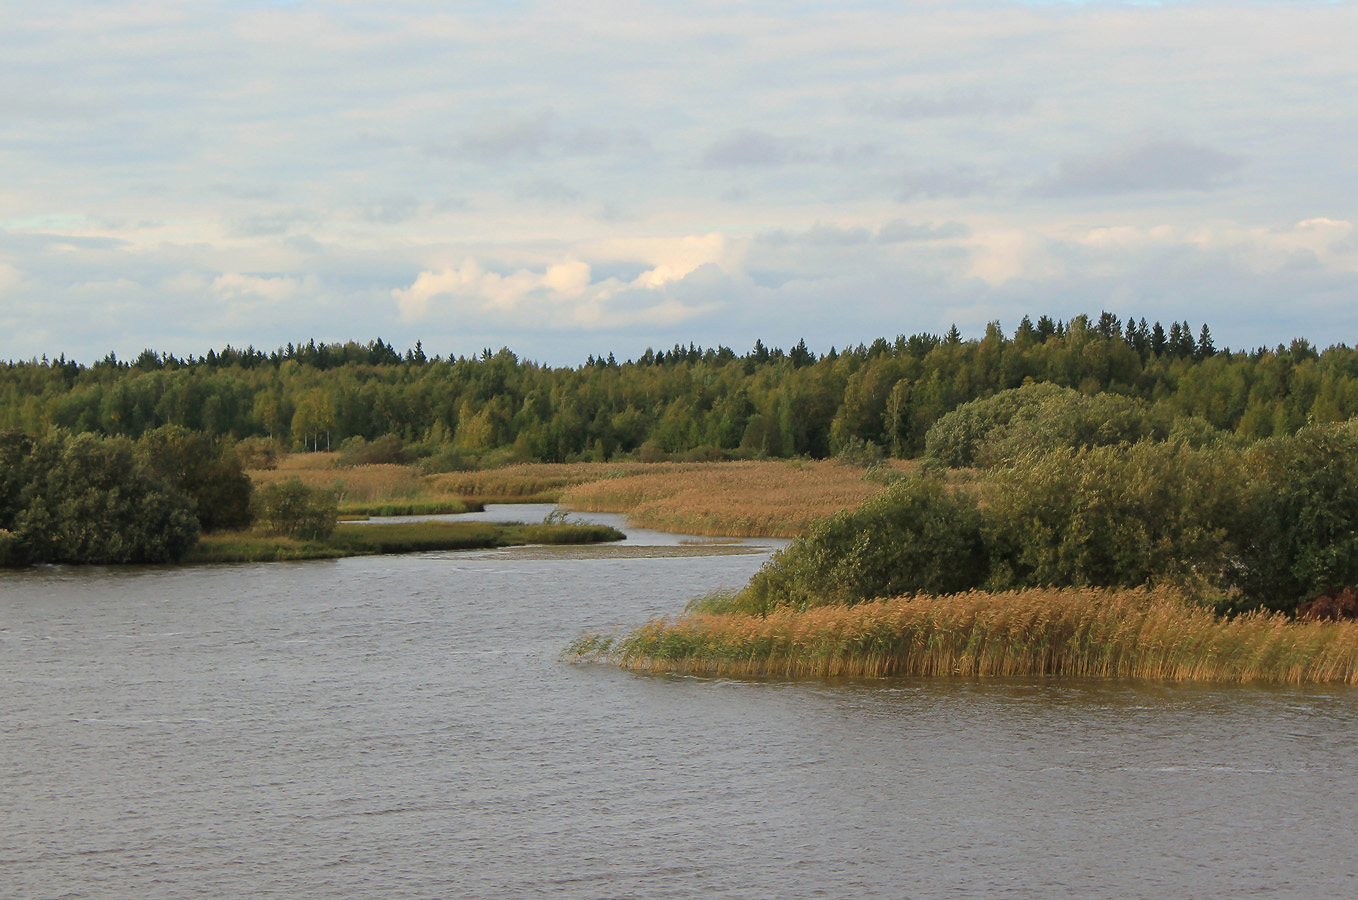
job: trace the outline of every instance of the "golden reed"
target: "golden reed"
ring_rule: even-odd
[[[815,607],[804,612],[781,610],[764,617],[741,614],[690,614],[674,620],[655,620],[623,638],[584,636],[566,652],[578,659],[610,660],[633,670],[739,676],[810,677],[957,676],[1064,676],[1287,683],[1358,683],[1358,623],[1299,622],[1276,614],[1256,613],[1228,619],[1186,603],[1168,590],[1039,589],[1013,592],[903,598],[846,606]]]

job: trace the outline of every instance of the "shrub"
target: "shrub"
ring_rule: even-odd
[[[1003,391],[992,396],[963,404],[938,419],[925,435],[925,457],[954,468],[968,467],[976,465],[978,448],[991,432],[1032,411],[1045,400],[1055,396],[1076,394],[1071,389],[1048,383],[1038,383]]]
[[[314,540],[328,537],[337,525],[337,501],[332,491],[309,487],[296,477],[263,486],[255,493],[255,507],[257,519],[268,534],[284,535],[303,540]]]
[[[177,561],[198,539],[199,528],[187,496],[156,475],[137,455],[131,442],[124,438],[102,438],[89,434],[71,436],[57,430],[39,439],[3,440],[8,479],[23,486],[16,492],[6,487],[0,523],[6,534],[0,552],[5,565],[58,562],[103,564]]]
[[[408,464],[414,461],[416,455],[406,448],[401,440],[394,435],[385,435],[370,442],[358,435],[347,439],[340,445],[336,464],[341,467],[382,464]]]
[[[939,478],[916,476],[901,480],[857,508],[840,513],[813,526],[809,533],[772,557],[737,597],[737,605],[750,611],[766,612],[776,607],[804,608],[821,604],[848,603],[915,592],[950,593],[976,587],[985,579],[986,565],[981,540],[981,518],[971,497],[951,491]]]
[[[1236,537],[1240,547],[1240,566],[1236,576],[1244,595],[1251,603],[1290,612],[1300,603],[1337,588],[1358,583],[1358,421],[1340,425],[1310,426],[1291,436],[1264,440],[1245,452],[1245,475],[1250,487],[1247,496],[1247,518]]]
[[[146,433],[138,442],[137,452],[153,472],[186,495],[191,501],[202,531],[236,530],[248,527],[251,521],[250,499],[253,487],[234,448],[225,442],[200,432],[194,432],[179,426],[165,426]]]
[[[1241,513],[1239,469],[1233,454],[1146,441],[1138,444],[1077,450],[1068,448],[1025,456],[996,472],[987,496],[985,532],[992,565],[990,585],[996,588],[1035,586],[1136,586],[1149,583],[1203,581],[1222,587],[1232,549],[1229,538]]]
[[[250,437],[242,440],[236,444],[236,454],[243,468],[250,470],[271,470],[276,469],[280,458],[287,454],[279,440],[269,437]]]

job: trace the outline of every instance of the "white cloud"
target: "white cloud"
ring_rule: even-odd
[[[0,296],[3,296],[14,287],[18,286],[22,279],[22,273],[18,268],[8,263],[0,262]]]
[[[303,280],[292,276],[261,276],[244,274],[237,272],[229,272],[218,275],[211,283],[211,290],[221,299],[229,300],[244,297],[256,297],[272,303],[284,302],[295,298],[303,287]]]

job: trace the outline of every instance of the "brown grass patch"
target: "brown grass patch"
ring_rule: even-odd
[[[1165,590],[1040,589],[1006,593],[973,592],[959,595],[904,598],[847,606],[823,606],[800,612],[782,610],[764,617],[735,614],[690,614],[675,620],[656,620],[623,639],[585,636],[568,651],[578,659],[606,659],[636,670],[743,676],[820,677],[939,676],[1073,676],[1245,682],[1358,684],[1358,622],[1298,622],[1277,614],[1255,613],[1226,620]]]
[[[625,513],[634,525],[664,530],[706,535],[792,537],[803,533],[815,521],[859,504],[883,489],[885,481],[864,479],[864,470],[830,461],[792,460],[653,464],[639,472],[571,487],[561,498],[562,505],[575,510]],[[914,464],[894,461],[886,471],[907,472]]]
[[[886,480],[866,478],[863,469],[830,461],[789,460],[713,462],[522,464],[493,469],[422,476],[415,467],[396,465],[335,466],[336,453],[305,453],[285,457],[276,469],[249,473],[260,484],[297,477],[310,486],[336,490],[342,511],[372,509],[377,505],[402,501],[417,503],[459,499],[484,502],[559,502],[567,508],[583,511],[624,513],[638,527],[711,536],[795,536],[804,532],[812,522],[858,504],[882,490]],[[894,461],[880,465],[879,475],[909,471],[916,464]]]

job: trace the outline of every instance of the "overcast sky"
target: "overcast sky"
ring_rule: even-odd
[[[271,349],[289,341],[382,339],[447,355],[505,346],[548,364],[577,364],[592,352],[635,358],[646,346],[790,344],[803,337],[814,351],[957,324],[969,336],[997,318],[1011,332],[1022,315],[1094,313],[1211,323],[1218,346],[1252,347],[1303,336],[1322,346],[1358,341],[1358,5],[1353,3],[719,2],[281,2],[0,2],[0,358],[133,356],[145,347],[186,355],[229,344]]]

